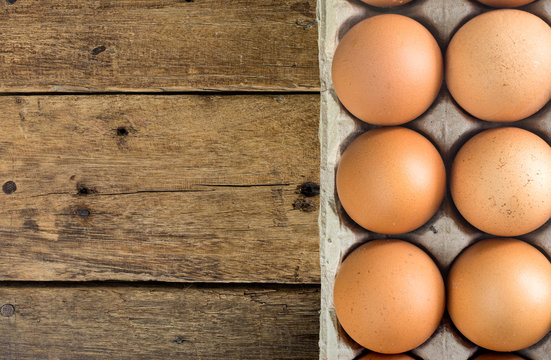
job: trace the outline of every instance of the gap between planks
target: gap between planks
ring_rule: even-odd
[[[181,96],[192,95],[207,96],[211,95],[224,96],[276,96],[280,95],[284,96],[303,95],[319,95],[321,91],[317,90],[295,91],[283,90],[279,91],[269,90],[253,90],[249,91],[245,90],[234,91],[226,90],[208,90],[202,91],[195,90],[191,91],[165,91],[161,92],[151,91],[102,91],[80,92],[0,92],[0,97],[9,97],[20,96],[24,97],[47,96],[114,96],[118,95],[139,96]]]

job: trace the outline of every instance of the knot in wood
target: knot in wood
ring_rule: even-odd
[[[17,189],[15,182],[11,181],[7,181],[7,182],[3,184],[2,189],[4,193],[9,194],[13,194]]]
[[[9,304],[5,304],[0,307],[0,314],[4,317],[10,317],[14,315],[15,313],[15,308],[13,305]]]

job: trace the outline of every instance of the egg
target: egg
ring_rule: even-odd
[[[387,354],[383,354],[373,353],[373,352],[359,358],[358,360],[416,360],[410,356],[403,354],[393,354],[391,355]]]
[[[533,2],[536,0],[477,0],[481,3],[489,6],[501,8],[510,8],[519,7]]]
[[[411,18],[394,14],[383,14],[363,20],[348,31],[340,42],[334,55],[332,66],[332,79],[335,91],[342,105],[355,116],[368,123],[380,125],[396,125],[405,123],[416,118],[425,112],[436,98],[442,83],[443,75],[443,63],[441,51],[435,39],[425,27]]]
[[[516,236],[528,233],[540,227],[551,217],[551,147],[540,137],[528,131],[513,127],[504,127],[484,131],[474,136],[461,147],[453,162],[450,179],[451,195],[458,210],[467,221],[480,230],[498,236]]]
[[[344,151],[338,167],[336,181],[338,197],[346,213],[359,225],[371,231],[387,234],[397,234],[412,231],[426,223],[434,214],[443,200],[446,184],[446,177],[444,163],[439,153],[432,143],[419,133],[409,129],[398,127],[391,127],[371,130],[357,137]]]
[[[524,11],[508,9],[503,9],[484,13],[472,19],[459,29],[450,42],[446,55],[446,82],[451,95],[463,109],[475,117],[484,120],[496,122],[510,122],[525,118],[535,113],[545,105],[551,98],[551,37],[551,29],[548,24],[535,15]]]
[[[386,8],[387,7],[393,7],[402,5],[410,2],[412,0],[361,0],[365,3],[373,6]]]
[[[448,311],[454,324],[463,335],[479,346],[495,351],[516,351],[536,343],[551,330],[551,264],[544,254],[534,247],[522,241],[509,238],[483,240],[466,249],[453,263],[447,280],[448,300]]]
[[[354,250],[342,263],[336,278],[334,288],[334,305],[337,317],[342,327],[350,337],[365,348],[381,353],[392,354],[408,351],[420,345],[428,339],[438,326],[443,315],[445,304],[445,293],[443,279],[435,263],[425,252],[413,244],[400,240],[372,240]]]
[[[473,360],[523,360],[525,359],[521,357],[514,354],[502,353],[490,353],[486,354],[480,355],[474,358]]]

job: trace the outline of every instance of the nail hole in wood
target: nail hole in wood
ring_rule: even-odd
[[[77,195],[82,196],[93,194],[98,192],[94,189],[90,188],[83,184],[79,183],[76,184]]]
[[[105,51],[106,49],[106,47],[102,45],[103,46],[99,46],[95,48],[91,51],[92,55],[97,55]]]
[[[125,128],[127,127],[118,127],[116,131],[118,136],[127,136],[129,133],[127,129]]]
[[[76,208],[75,214],[80,217],[82,218],[86,218],[90,216],[90,211],[88,209],[84,209],[81,208],[77,209]]]
[[[311,197],[316,196],[320,194],[320,185],[313,182],[306,182],[298,186],[299,193],[305,196],[306,197]]]
[[[10,317],[14,315],[15,313],[15,308],[13,305],[9,304],[5,304],[0,307],[0,314],[4,317]]]
[[[2,187],[3,192],[7,194],[13,194],[17,189],[15,182],[11,181],[7,181],[9,182],[4,183]]]

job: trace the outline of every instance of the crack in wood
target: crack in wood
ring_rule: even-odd
[[[229,187],[242,188],[263,187],[270,187],[287,186],[292,185],[289,183],[269,183],[265,184],[192,184],[196,186],[213,187]]]
[[[178,190],[142,190],[126,192],[103,193],[92,192],[86,195],[91,196],[115,196],[130,195],[146,193],[177,193],[198,192],[202,192],[213,191],[215,190],[193,189],[182,189]],[[290,186],[290,183],[270,183],[266,184],[193,184],[194,186],[213,187],[217,187],[244,188],[265,187],[269,187]],[[65,192],[51,192],[49,193],[39,194],[30,196],[30,198],[42,197],[58,195],[75,195],[75,193]],[[76,195],[81,195],[80,193]]]
[[[106,193],[95,193],[89,194],[90,197],[97,196],[114,196],[131,195],[145,193],[181,193],[196,192],[200,192],[215,191],[213,190],[203,190],[195,189],[197,190],[190,189],[188,190],[143,190],[128,192]],[[57,195],[75,195],[74,193],[66,192],[52,192],[48,193],[35,195],[30,196],[31,198],[42,197]]]

